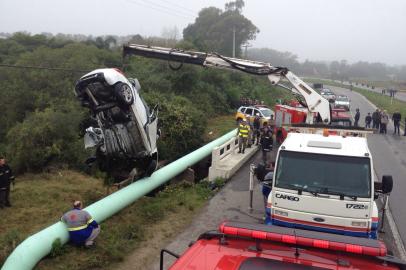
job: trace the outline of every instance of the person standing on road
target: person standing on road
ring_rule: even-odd
[[[257,145],[259,144],[260,136],[260,125],[261,125],[260,121],[261,119],[259,113],[256,113],[253,123],[253,139],[252,144],[256,144]]]
[[[379,117],[380,119],[379,113],[379,109],[375,109],[377,110],[373,112],[372,116],[373,126],[372,128],[377,129],[379,129]]]
[[[384,110],[381,115],[381,132],[379,133],[387,134],[387,125],[389,121],[389,117],[386,110]]]
[[[396,132],[399,136],[400,134],[400,127],[401,115],[399,111],[397,111],[392,115],[392,119],[394,124],[394,134],[396,134]]]
[[[274,115],[272,115],[270,116],[269,125],[270,130],[271,128],[272,133],[275,131],[273,131],[275,127],[275,122]]]
[[[372,118],[370,113],[368,113],[365,119],[365,128],[371,128],[371,124]]]
[[[249,134],[250,130],[250,128],[248,124],[246,119],[243,119],[238,128],[237,133],[238,139],[239,149],[238,153],[244,153],[246,147]]]
[[[406,117],[405,115],[404,124],[405,124],[404,127],[405,127],[404,130],[404,136],[406,136]]]
[[[67,225],[71,242],[76,245],[89,247],[93,245],[95,240],[100,232],[100,227],[98,224],[91,216],[88,212],[82,209],[83,206],[81,201],[75,201],[73,204],[73,209],[64,214],[61,218],[61,221]]]
[[[271,130],[268,126],[266,122],[265,121],[261,136],[261,141],[262,159],[264,164],[267,164],[268,154],[272,151],[273,145],[272,131]]]
[[[251,147],[254,142],[254,136],[253,121],[247,120],[247,125],[249,126],[249,130],[246,146],[246,148],[251,148]]]
[[[10,185],[12,182],[14,186],[14,182],[15,178],[11,169],[6,163],[6,159],[2,156],[0,156],[0,208],[7,207],[11,207],[10,198]]]
[[[356,110],[356,113],[354,119],[355,119],[354,126],[357,127],[358,127],[358,123],[360,118],[360,112],[358,107]]]

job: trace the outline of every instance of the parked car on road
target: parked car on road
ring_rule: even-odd
[[[242,106],[238,109],[234,119],[238,122],[245,118],[248,122],[252,123],[252,122],[258,113],[261,119],[261,127],[265,121],[269,123],[270,120],[272,115],[274,119],[274,111],[263,105],[260,105],[256,106]]]
[[[335,100],[334,107],[340,109],[345,109],[346,111],[350,111],[350,100],[347,96],[343,95],[338,95]]]
[[[329,89],[328,88],[324,88],[324,89],[320,91],[320,94],[325,98],[331,102],[335,102],[334,101],[336,98],[335,94]]]

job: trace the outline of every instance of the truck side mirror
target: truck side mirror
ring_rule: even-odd
[[[393,188],[393,179],[391,175],[383,175],[382,178],[382,192],[383,194],[387,194],[391,192]]]

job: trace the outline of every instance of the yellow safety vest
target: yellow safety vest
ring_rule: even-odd
[[[244,125],[240,124],[239,129],[239,136],[244,138],[248,137],[249,131],[250,129],[248,125]]]

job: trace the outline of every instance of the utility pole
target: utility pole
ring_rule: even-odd
[[[233,30],[233,44],[232,57],[235,58],[235,36],[236,30],[234,25]]]
[[[242,47],[245,47],[245,53],[244,51],[245,59],[248,59],[247,54],[247,49],[248,47],[252,47],[252,45],[248,43],[244,43],[246,44],[242,45]]]

